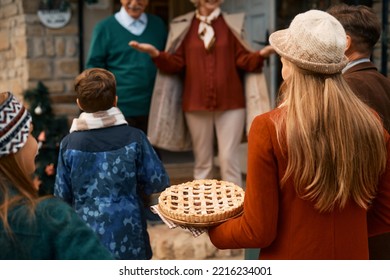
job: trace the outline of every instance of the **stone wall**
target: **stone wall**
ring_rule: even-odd
[[[27,86],[28,75],[27,66],[27,57],[28,49],[26,37],[25,18],[22,5],[22,1],[18,0],[0,0],[0,91],[12,91],[19,97]]]
[[[52,29],[45,26],[41,23],[37,15],[39,1],[23,0],[0,0],[0,91],[11,91],[21,99],[25,89],[34,88],[40,80],[48,87],[53,104],[53,111],[59,115],[67,115],[71,118],[79,113],[75,101],[73,89],[73,79],[79,72],[79,34],[77,14],[77,0],[71,1],[72,18],[68,24],[62,28]]]

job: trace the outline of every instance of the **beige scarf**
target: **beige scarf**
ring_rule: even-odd
[[[114,126],[125,124],[127,124],[125,118],[120,110],[116,107],[113,107],[108,110],[91,113],[86,113],[84,112],[80,114],[79,118],[74,119],[71,127],[70,132],[87,130],[96,129]]]
[[[201,16],[198,10],[196,10],[196,18],[200,20],[199,29],[198,28],[198,33],[201,39],[203,40],[206,50],[210,50],[214,44],[215,42],[215,34],[214,30],[211,25],[211,22],[217,18],[221,13],[221,9],[220,8],[216,8],[209,16]]]

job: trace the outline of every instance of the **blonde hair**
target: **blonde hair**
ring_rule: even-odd
[[[357,98],[340,74],[328,75],[323,75],[305,71],[286,61],[291,68],[290,75],[283,85],[283,103],[286,109],[281,117],[275,120],[280,146],[285,147],[288,158],[287,170],[282,180],[283,185],[289,178],[293,179],[297,193],[303,198],[314,202],[315,207],[322,212],[333,210],[337,206],[342,209],[350,198],[361,207],[367,209],[376,192],[376,188],[380,174],[384,171],[386,164],[386,150],[383,127],[380,121],[370,108]]]

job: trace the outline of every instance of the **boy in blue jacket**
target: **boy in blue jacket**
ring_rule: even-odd
[[[75,89],[78,105],[83,112],[78,118],[74,119],[69,134],[61,141],[54,194],[72,205],[81,218],[96,232],[105,246],[119,259],[151,259],[152,254],[145,216],[143,198],[162,191],[169,185],[169,178],[162,163],[145,135],[141,130],[128,126],[123,114],[117,107],[116,82],[114,75],[105,69],[92,68],[84,71],[75,79]]]

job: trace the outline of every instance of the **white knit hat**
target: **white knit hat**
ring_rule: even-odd
[[[304,13],[298,14],[291,23],[288,29],[280,30],[271,34],[269,39],[270,43],[278,54],[303,69],[319,73],[328,74],[339,73],[347,64],[348,60],[344,53],[346,46],[346,34],[343,27],[336,18],[325,12],[318,10],[311,10]]]
[[[14,96],[10,93],[8,93],[8,97],[0,106],[0,157],[15,153],[25,145],[30,131],[30,127],[32,120],[30,113],[26,109],[22,104],[18,102]]]

